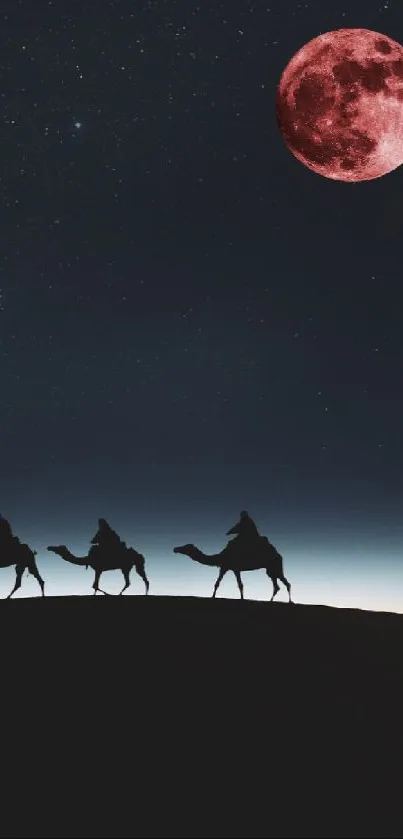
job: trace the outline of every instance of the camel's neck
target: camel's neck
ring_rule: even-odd
[[[75,565],[84,566],[88,564],[88,557],[78,557],[74,555],[67,549],[62,552],[58,554],[65,560]]]
[[[190,558],[202,564],[209,566],[215,566],[219,567],[220,563],[219,559],[217,554],[209,555],[204,554],[202,551],[195,547]]]

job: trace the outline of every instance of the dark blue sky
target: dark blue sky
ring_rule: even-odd
[[[0,509],[17,534],[38,550],[38,561],[53,593],[90,588],[89,576],[41,552],[54,539],[84,553],[102,515],[133,545],[147,554],[151,579],[160,593],[210,593],[215,574],[172,554],[172,545],[192,540],[207,550],[220,550],[241,509],[246,508],[282,553],[298,599],[351,603],[381,608],[398,608],[398,586],[403,600],[402,450],[403,396],[402,291],[403,169],[373,181],[348,185],[315,175],[289,154],[275,121],[275,93],[282,70],[298,48],[322,32],[341,27],[371,28],[403,41],[397,2],[340,2],[194,3],[184,0],[95,3],[3,2],[0,32],[0,103],[3,127],[1,187],[0,310],[1,441]],[[246,574],[246,596],[267,597],[266,577]],[[235,582],[223,582],[222,593],[236,596]],[[8,588],[9,572],[3,570],[0,588]],[[379,564],[382,583],[373,577]]]

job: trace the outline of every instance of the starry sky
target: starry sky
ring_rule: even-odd
[[[402,291],[403,167],[374,181],[352,184],[332,181],[307,170],[288,150],[276,124],[275,91],[285,65],[305,42],[328,30],[344,27],[372,28],[403,43],[399,2],[296,0],[220,0],[146,0],[105,2],[3,0],[0,21],[1,194],[0,299],[1,454],[0,509],[18,536],[35,548],[49,594],[91,593],[92,572],[70,566],[43,549],[56,541],[85,554],[101,515],[146,558],[152,593],[210,595],[216,573],[172,552],[173,545],[191,541],[209,553],[223,549],[227,532],[245,507],[282,554],[296,601],[403,611]],[[245,597],[267,600],[272,590],[263,571],[244,574]],[[15,576],[12,569],[1,570],[0,595],[8,592]],[[223,580],[220,596],[238,597],[234,577]],[[102,580],[108,591],[119,591],[121,578],[113,571]],[[36,581],[24,578],[21,596],[37,595]],[[134,576],[129,594],[143,594],[143,584]]]

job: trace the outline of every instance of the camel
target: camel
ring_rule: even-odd
[[[98,551],[90,552],[87,556],[81,557],[77,557],[71,553],[66,546],[49,546],[47,550],[59,555],[65,560],[73,564],[81,566],[90,567],[95,571],[95,576],[93,584],[94,596],[99,591],[104,594],[109,594],[98,587],[101,575],[104,571],[121,569],[125,581],[125,585],[118,595],[122,595],[125,590],[131,585],[130,577],[130,573],[134,566],[138,575],[144,580],[147,594],[149,590],[149,582],[145,572],[145,561],[144,556],[132,548],[124,548],[119,556],[112,558]]]
[[[273,585],[272,601],[280,589],[278,579],[287,587],[290,603],[292,603],[291,596],[291,585],[284,575],[283,570],[283,561],[282,557],[266,537],[260,537],[262,541],[262,548],[253,546],[249,549],[238,544],[238,540],[231,540],[219,554],[207,555],[191,543],[173,548],[174,553],[180,553],[188,556],[193,560],[205,565],[216,567],[220,569],[214,588],[212,598],[216,596],[217,590],[225,574],[232,570],[236,578],[241,598],[244,599],[241,571],[264,569],[271,580]]]
[[[21,587],[21,581],[25,570],[35,577],[40,585],[42,596],[45,596],[44,588],[45,584],[39,573],[35,557],[37,552],[33,550],[27,545],[16,540],[15,543],[10,546],[10,550],[5,549],[5,556],[0,556],[0,567],[4,568],[15,565],[16,578],[14,587],[6,599],[11,598],[14,593]]]

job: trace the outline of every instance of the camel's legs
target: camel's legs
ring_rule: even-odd
[[[146,588],[146,594],[148,594],[149,588],[149,582],[145,572],[144,569],[140,569],[136,568],[137,573],[143,580],[145,584]]]
[[[94,595],[96,595],[98,591],[108,596],[109,596],[109,594],[103,590],[99,588],[99,583],[101,575],[104,572],[101,570],[96,570],[95,575],[93,586],[92,586],[94,590]]]
[[[36,578],[40,586],[42,595],[43,596],[45,595],[44,586],[45,586],[44,581],[41,577],[35,561],[32,561],[28,567],[31,574],[32,575]]]
[[[240,590],[241,598],[242,599],[244,599],[243,589],[243,585],[241,577],[240,571],[234,571],[234,574],[236,578],[239,590]]]
[[[224,576],[227,572],[228,569],[222,568],[220,568],[219,574],[215,584],[213,593],[212,597],[215,598],[217,590]]]
[[[119,593],[121,595],[123,594],[124,590],[130,586],[131,585],[130,578],[130,571],[126,569],[121,569],[124,577],[125,583],[124,587],[123,588]]]
[[[102,571],[98,570],[95,571],[95,576],[93,584],[94,594],[95,596],[99,590],[99,583]]]
[[[268,576],[271,580],[273,585],[273,593],[271,598],[271,602],[273,600],[280,589],[279,584],[278,586],[277,578],[272,576],[270,573],[269,569],[265,569]]]
[[[282,583],[284,584],[287,589],[289,597],[289,602],[291,603],[293,602],[291,598],[291,585],[288,580],[284,576],[280,576],[279,578]]]
[[[16,565],[16,579],[14,587],[8,596],[7,599],[11,598],[15,591],[19,589],[21,586],[21,580],[26,566],[22,565]]]
[[[279,579],[285,586],[288,592],[288,602],[291,603],[292,603],[291,596],[291,583],[288,582],[287,577],[281,576]]]

